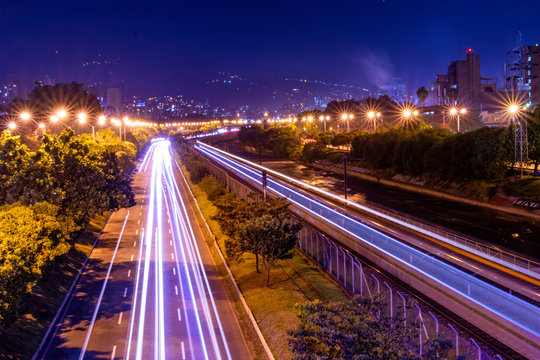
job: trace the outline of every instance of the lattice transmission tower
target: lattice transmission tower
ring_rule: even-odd
[[[531,59],[528,46],[524,45],[521,32],[519,30],[515,48],[509,53],[510,57],[508,65],[507,63],[506,90],[511,92],[513,99],[518,99],[524,96],[528,98],[527,105],[530,106],[530,95],[531,88],[530,81]],[[519,166],[521,178],[528,161],[528,146],[527,123],[527,119],[521,111],[517,111],[512,118],[515,128],[515,138],[514,161]],[[518,104],[520,107],[524,104]]]

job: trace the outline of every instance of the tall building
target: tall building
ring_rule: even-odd
[[[28,80],[26,77],[16,74],[11,74],[6,77],[5,89],[7,90],[7,97],[9,101],[16,97],[22,98],[26,98],[30,91],[30,85]]]
[[[448,68],[447,74],[442,74],[436,75],[436,80],[428,87],[428,97],[425,102],[425,106],[458,105],[466,106],[468,108],[481,111],[486,108],[491,108],[497,100],[497,91],[496,84],[491,82],[491,79],[481,77],[480,62],[480,55],[472,52],[472,49],[468,48],[465,54],[465,58],[460,60],[452,61]]]
[[[464,60],[457,60],[452,62],[448,68],[448,89],[452,88],[457,90],[457,96],[456,101],[461,104],[471,104],[468,106],[475,106],[479,99],[481,91],[480,82],[480,55],[472,53],[472,49],[468,48],[466,52],[466,56]]]

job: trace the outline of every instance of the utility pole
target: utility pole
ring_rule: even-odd
[[[266,170],[262,170],[262,178],[263,196],[265,202],[266,200],[267,195],[266,197],[267,180],[267,174]]]
[[[344,165],[344,197],[346,201],[347,199],[347,167],[348,155],[346,152],[343,159],[344,159],[343,167]]]

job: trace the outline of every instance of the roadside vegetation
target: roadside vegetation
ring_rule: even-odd
[[[462,133],[454,133],[435,124],[427,124],[418,116],[414,121],[404,122],[384,116],[385,122],[373,128],[362,117],[366,110],[376,105],[384,115],[396,111],[397,105],[386,99],[368,99],[357,102],[353,101],[331,102],[325,112],[315,111],[297,114],[298,123],[275,127],[250,126],[241,129],[238,136],[243,148],[249,148],[253,152],[259,152],[272,155],[275,159],[288,159],[309,163],[319,160],[326,160],[331,163],[343,162],[344,154],[350,152],[349,157],[353,164],[377,176],[388,178],[421,178],[424,185],[443,190],[447,187],[458,189],[465,196],[487,201],[497,195],[514,196],[536,201],[539,195],[540,180],[534,179],[524,183],[516,179],[514,175],[514,123],[499,128],[482,127],[477,114],[470,114],[462,121],[470,126],[462,128]],[[524,114],[528,122],[529,151],[528,156],[534,177],[539,174],[540,152],[540,107],[534,111]],[[363,125],[347,134],[336,130],[337,125],[345,126],[343,121],[338,119],[341,112],[355,113],[355,119]],[[331,119],[324,133],[321,118]],[[350,150],[344,145],[351,144]]]
[[[88,134],[76,135],[75,131],[68,127],[57,129],[57,134],[47,133],[39,135],[22,126],[14,132],[5,131],[0,134],[0,339],[0,358],[30,358],[62,301],[79,269],[90,252],[93,244],[110,211],[134,205],[134,197],[130,182],[130,176],[137,157],[153,134],[146,129],[133,131],[127,137],[130,141],[123,141],[111,130],[100,130],[95,133],[95,140]],[[79,97],[82,86],[71,84],[64,86],[36,88],[24,104],[38,110],[53,99],[59,99],[48,92],[60,91],[65,96],[94,104],[89,94]],[[14,101],[13,107],[20,106],[21,101]]]
[[[276,358],[309,359],[319,358],[336,359],[368,358],[387,359],[417,359],[414,350],[420,328],[418,323],[409,321],[407,327],[400,317],[389,318],[380,312],[385,306],[381,298],[351,298],[335,283],[327,277],[294,246],[300,226],[290,221],[286,201],[269,199],[264,201],[259,194],[251,193],[246,201],[229,192],[209,171],[204,160],[183,145],[179,145],[179,152],[183,164],[187,169],[188,176],[197,201],[215,236],[218,244],[226,255],[227,261],[244,296]],[[423,359],[435,358],[437,353],[444,357],[453,344],[445,339],[435,339],[425,346]]]

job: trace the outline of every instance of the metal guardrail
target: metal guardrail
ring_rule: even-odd
[[[413,220],[399,214],[367,204],[358,204],[342,198],[337,195],[325,192],[315,187],[293,178],[275,171],[250,162],[239,157],[201,142],[197,142],[201,145],[211,148],[245,163],[259,170],[264,170],[286,182],[302,188],[308,191],[317,193],[334,201],[338,201],[346,206],[351,206],[362,211],[366,211],[366,208],[372,211],[372,215],[378,216],[382,216],[390,221],[394,220],[408,224],[422,230],[426,235],[439,237],[448,243],[488,259],[501,265],[531,276],[540,280],[540,261],[536,261],[514,253],[452,233],[430,225]]]
[[[462,245],[480,252],[485,255],[489,256],[514,265],[514,267],[520,267],[526,269],[531,273],[535,273],[540,275],[540,261],[535,261],[527,258],[501,249],[490,245],[473,240],[467,238],[433,226],[425,224],[390,211],[368,204],[364,204],[362,205],[380,213],[419,228],[427,232],[435,234],[457,244],[461,244]]]

